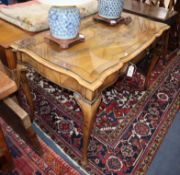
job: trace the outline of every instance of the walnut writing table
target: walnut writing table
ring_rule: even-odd
[[[88,160],[87,155],[89,140],[95,118],[96,111],[101,101],[101,92],[106,88],[114,83],[118,78],[120,74],[129,62],[134,62],[141,58],[140,55],[153,45],[152,44],[170,27],[168,25],[156,22],[138,16],[123,13],[124,17],[131,16],[133,21],[128,25],[119,25],[112,27],[93,21],[92,16],[83,20],[81,24],[81,32],[86,38],[85,42],[74,46],[65,50],[60,49],[56,44],[45,41],[44,37],[47,35],[47,32],[42,33],[28,39],[17,42],[11,45],[12,48],[17,51],[17,59],[21,62],[25,62],[33,66],[36,71],[51,81],[61,86],[74,92],[74,97],[80,106],[84,116],[83,129],[83,141],[82,162],[85,166]]]

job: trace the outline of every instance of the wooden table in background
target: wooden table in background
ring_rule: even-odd
[[[73,91],[74,93],[74,97],[80,106],[83,113],[83,139],[82,162],[85,166],[88,161],[87,153],[88,149],[90,135],[92,131],[93,124],[95,120],[96,112],[102,97],[101,92],[106,88],[113,84],[118,78],[120,74],[127,66],[129,62],[136,62],[142,58],[142,53],[146,53],[149,48],[154,47],[154,44],[163,33],[169,29],[168,25],[156,22],[137,16],[123,13],[123,17],[131,16],[132,22],[128,25],[119,25],[112,27],[93,21],[92,17],[89,17],[83,20],[81,24],[81,32],[86,38],[84,43],[81,43],[65,50],[60,49],[56,44],[45,41],[44,38],[47,34],[47,32],[42,33],[28,39],[12,44],[11,47],[17,51],[17,58],[23,63],[27,63],[33,66],[34,69],[43,76],[60,86]]]
[[[15,60],[12,52],[11,51],[10,45],[14,42],[21,39],[31,36],[35,35],[37,33],[28,32],[23,30],[18,27],[14,26],[14,25],[0,19],[0,58],[3,62],[8,68],[12,69],[16,68],[16,60]]]
[[[174,8],[175,10],[170,10],[163,7],[154,6],[140,1],[132,0],[125,0],[124,2],[124,6],[123,10],[126,12],[141,16],[160,22],[167,24],[171,26],[170,33],[170,37],[169,48],[174,49],[175,49],[178,47],[180,47],[180,13],[180,0],[178,0]],[[178,11],[175,11],[176,9]]]

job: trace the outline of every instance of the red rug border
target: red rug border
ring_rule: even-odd
[[[167,122],[164,122],[159,129],[159,131],[155,137],[158,137],[159,135],[158,145],[152,143],[156,140],[153,140],[150,144],[150,146],[148,150],[146,150],[146,154],[140,159],[143,161],[140,161],[136,168],[134,170],[132,174],[133,175],[143,175],[147,173],[147,169],[148,170],[160,147],[165,138],[165,137],[175,118],[179,108],[180,108],[179,102],[180,100],[180,95],[179,93],[177,97],[174,101],[172,105],[168,111],[167,118]],[[158,79],[154,82],[152,87],[150,87],[149,91],[153,91],[157,88],[158,84],[159,81],[160,83],[165,76],[165,75],[171,71],[171,67],[173,67],[175,61],[172,60],[168,66],[168,70],[167,68],[167,66],[165,70],[161,71],[163,72],[158,76]],[[175,56],[173,57],[179,57],[180,59],[180,54],[178,51],[180,50],[176,49],[169,57]],[[164,129],[164,126],[166,126],[165,130],[162,129]],[[152,150],[151,154],[148,153]],[[163,135],[160,134],[163,131]],[[160,138],[159,134],[160,135],[162,136]],[[151,149],[155,148],[154,149],[154,150]],[[141,168],[142,165],[142,170]]]
[[[154,157],[155,159],[156,154],[165,138],[165,137],[167,134],[167,132],[171,126],[175,118],[179,108],[180,95],[178,95],[175,101],[171,107],[171,109],[169,109],[169,113],[167,115],[166,121],[168,121],[162,124],[160,129],[156,136],[157,138],[158,136],[159,140],[156,139],[151,142],[150,145],[151,145],[147,151],[146,150],[146,155],[140,159],[143,159],[137,166],[134,171],[137,171],[134,173],[133,171],[132,175],[144,175],[146,173],[150,166],[153,161]],[[158,141],[157,144],[153,144],[154,141]],[[150,153],[151,151],[151,155]]]

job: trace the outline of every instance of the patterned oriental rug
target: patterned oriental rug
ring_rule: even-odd
[[[85,169],[90,174],[105,175],[144,175],[170,126],[179,107],[180,77],[180,56],[175,56],[164,66],[162,60],[159,61],[152,75],[151,80],[152,87],[146,91],[142,90],[144,78],[141,74],[137,72],[133,79],[123,78],[119,79],[116,84],[106,90],[103,94],[103,98],[100,106],[98,110],[96,120],[90,142],[88,155],[89,163]],[[72,92],[61,88],[43,78],[30,67],[27,75],[31,86],[36,109],[35,118],[36,123],[59,145],[63,148],[63,149],[71,158],[80,163],[82,144],[82,127],[83,119],[81,111],[73,97]],[[24,96],[21,93],[22,102],[28,111]]]
[[[20,137],[0,116],[0,124],[2,128],[7,142],[12,155],[15,167],[13,171],[8,173],[2,172],[0,169],[0,175],[80,175],[79,172],[78,172],[67,163],[58,155],[43,142],[44,141],[38,140],[40,141],[40,145],[43,151],[43,156],[41,157],[34,152]]]

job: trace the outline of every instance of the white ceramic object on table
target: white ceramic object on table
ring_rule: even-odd
[[[64,7],[67,6],[77,6],[91,2],[93,0],[39,0],[39,2],[49,5],[54,6]]]
[[[124,4],[124,0],[99,0],[98,3],[98,12],[99,16],[109,19],[116,19],[120,17],[121,17],[121,13],[123,9]]]
[[[90,2],[92,0],[38,0],[42,3],[47,4],[52,6],[49,11],[48,17],[48,21],[50,30],[52,36],[58,39],[66,40],[68,39],[72,39],[76,38],[79,32],[80,22],[80,12],[77,6]]]

